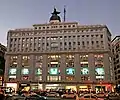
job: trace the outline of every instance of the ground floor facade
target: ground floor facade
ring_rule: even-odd
[[[32,90],[52,90],[50,89],[54,90],[65,89],[70,89],[76,91],[90,91],[101,92],[110,91],[114,92],[114,86],[115,88],[114,84],[110,83],[100,83],[102,84],[96,83],[84,83],[86,84],[74,82],[70,83],[57,83],[51,82],[53,83],[46,83],[48,82],[44,83],[21,83],[15,82],[17,83],[5,83],[4,85],[7,87],[13,87],[16,91],[21,90],[27,90],[25,91]]]

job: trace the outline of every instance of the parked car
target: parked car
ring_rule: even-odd
[[[63,98],[76,98],[76,94],[74,93],[66,93],[60,96]]]
[[[98,93],[96,94],[98,98],[105,98],[106,96],[106,94],[104,93]]]
[[[24,99],[26,100],[48,100],[47,97],[42,96],[35,94],[31,94],[33,95],[29,95],[29,96]]]
[[[115,100],[113,99],[118,100],[120,99],[120,95],[117,93],[112,92],[107,94],[107,99],[110,100]]]
[[[49,92],[45,95],[48,97],[59,97],[59,94],[55,92]]]
[[[99,98],[94,94],[86,94],[82,96],[78,99],[81,100],[105,100],[103,98]]]

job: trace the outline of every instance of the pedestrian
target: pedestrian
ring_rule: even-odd
[[[4,92],[1,88],[0,90],[0,100],[4,100],[5,98]]]

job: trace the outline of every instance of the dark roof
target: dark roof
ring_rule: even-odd
[[[114,37],[112,41],[113,42],[118,38],[120,38],[120,35],[116,36],[115,35],[115,39]]]
[[[57,15],[53,15],[50,17],[50,21],[53,20],[59,20],[60,23],[61,21],[61,20],[59,16]]]

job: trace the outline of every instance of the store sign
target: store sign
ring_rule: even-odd
[[[4,85],[3,84],[2,80],[1,82],[0,80],[0,86]]]
[[[27,84],[21,84],[21,86],[27,86]]]

